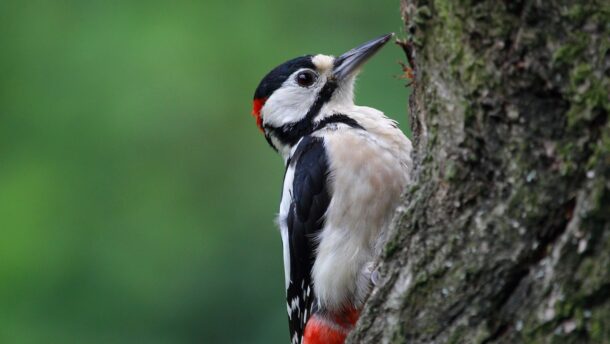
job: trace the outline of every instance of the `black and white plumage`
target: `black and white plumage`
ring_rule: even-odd
[[[288,185],[284,185],[287,195],[282,200],[282,207],[287,206],[288,210],[286,214],[281,209],[281,216],[286,220],[281,225],[283,240],[288,243],[287,256],[285,263],[289,263],[288,280],[286,284],[286,295],[288,306],[289,324],[290,332],[298,338],[302,336],[308,316],[314,312],[316,306],[311,273],[315,260],[315,254],[317,247],[316,239],[324,224],[324,216],[330,202],[331,197],[327,185],[327,180],[329,168],[322,138],[306,136],[300,143],[294,153],[289,160],[286,172],[289,178],[285,180]]]
[[[348,52],[337,58],[325,55],[308,55],[291,60],[272,70],[261,82],[255,93],[253,113],[269,144],[283,156],[286,166],[280,210],[278,219],[283,243],[287,307],[292,344],[340,343],[355,321],[350,315],[358,313],[370,291],[370,268],[374,264],[400,196],[409,181],[411,143],[391,120],[375,109],[357,106],[353,102],[353,84],[360,66],[389,40],[392,35],[385,35]]]

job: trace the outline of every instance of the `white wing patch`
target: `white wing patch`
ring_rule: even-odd
[[[286,171],[284,182],[282,197],[279,213],[279,223],[283,246],[283,253],[285,276],[285,287],[288,289],[290,281],[290,255],[289,246],[288,227],[286,221],[292,199],[292,191],[295,168],[290,166],[289,166]]]

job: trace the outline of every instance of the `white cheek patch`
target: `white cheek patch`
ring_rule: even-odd
[[[297,122],[306,116],[307,113],[314,103],[317,97],[320,86],[324,80],[321,78],[311,87],[304,87],[298,86],[294,80],[294,76],[302,70],[299,70],[294,73],[284,82],[280,88],[276,90],[266,102],[262,110],[263,124],[275,127],[280,127],[285,124]]]

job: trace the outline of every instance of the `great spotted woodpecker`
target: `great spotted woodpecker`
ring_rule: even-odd
[[[382,246],[384,234],[389,225],[401,194],[410,181],[409,174],[412,167],[411,143],[400,130],[395,122],[376,109],[354,105],[353,98],[354,83],[361,66],[391,39],[392,33],[368,42],[336,58],[322,54],[297,57],[278,66],[263,78],[254,94],[253,111],[258,126],[271,146],[282,155],[286,166],[278,221],[282,237],[287,306],[291,344],[338,344],[343,342],[357,320],[361,309],[371,289],[371,271]]]

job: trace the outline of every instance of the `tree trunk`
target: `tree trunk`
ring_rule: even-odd
[[[610,110],[610,6],[607,1],[531,0],[502,1],[494,0],[402,0],[402,16],[414,48],[416,77],[409,103],[417,166],[414,185],[409,189],[396,217],[382,261],[381,281],[368,302],[349,343],[519,343],[523,342],[610,343],[610,124],[607,117]]]

